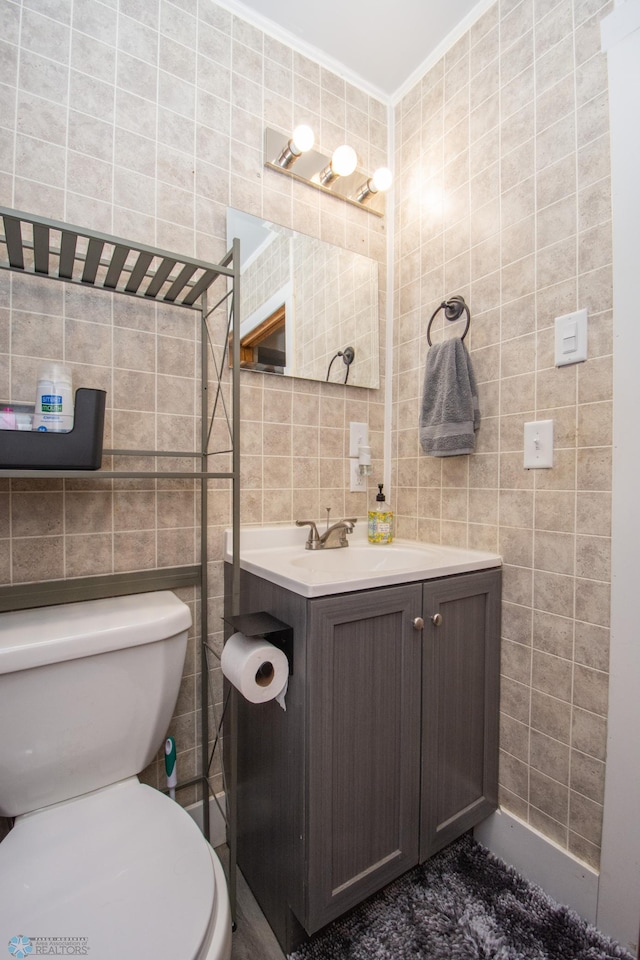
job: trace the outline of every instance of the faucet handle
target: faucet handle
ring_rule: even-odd
[[[310,528],[309,535],[306,543],[307,549],[312,544],[318,543],[320,539],[316,524],[313,520],[296,520],[295,522],[297,526],[303,526],[308,525]]]

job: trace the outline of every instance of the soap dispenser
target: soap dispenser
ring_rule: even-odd
[[[383,490],[383,485],[381,482],[378,486],[378,492],[374,509],[368,511],[368,540],[372,543],[390,543],[393,539],[393,523],[394,517],[393,512],[388,508]]]

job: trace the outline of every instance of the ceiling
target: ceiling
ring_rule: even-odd
[[[241,16],[387,102],[394,102],[436,57],[489,5],[476,0],[328,0],[314,3],[302,0],[221,0],[221,4]]]

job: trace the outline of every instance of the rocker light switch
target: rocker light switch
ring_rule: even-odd
[[[555,318],[555,365],[558,366],[571,364],[587,360],[587,310],[583,309],[574,313]]]
[[[546,420],[542,421],[524,423],[524,469],[553,468],[553,420]]]

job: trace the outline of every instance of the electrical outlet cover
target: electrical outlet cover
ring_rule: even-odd
[[[360,474],[359,469],[359,463],[357,458],[352,458],[350,461],[350,492],[367,492],[367,477]]]

